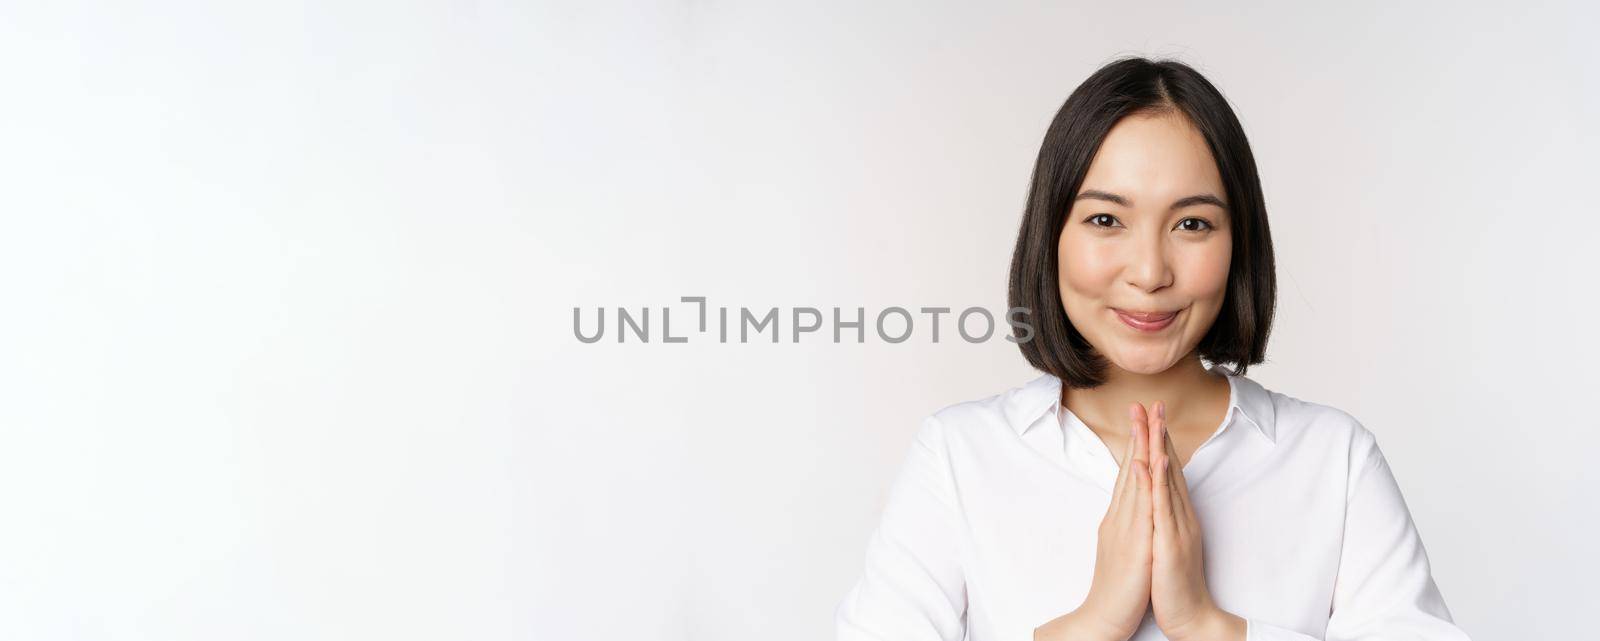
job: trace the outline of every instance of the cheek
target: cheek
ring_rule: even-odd
[[[1186,280],[1188,293],[1192,298],[1199,300],[1209,300],[1214,304],[1219,305],[1225,293],[1231,264],[1231,246],[1225,242],[1212,244],[1185,255],[1183,273],[1188,276]]]
[[[1059,248],[1058,269],[1062,286],[1065,290],[1079,295],[1098,298],[1115,278],[1118,270],[1115,245],[1087,242],[1070,234],[1063,234]],[[1064,296],[1064,302],[1074,302]]]

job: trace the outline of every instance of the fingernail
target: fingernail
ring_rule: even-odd
[[[1156,408],[1157,417],[1164,419],[1164,402],[1158,402]]]

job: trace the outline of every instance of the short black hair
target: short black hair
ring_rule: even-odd
[[[1263,360],[1276,302],[1275,265],[1266,210],[1255,163],[1245,133],[1224,96],[1198,71],[1177,60],[1121,57],[1100,68],[1073,91],[1048,127],[1036,162],[1010,269],[1008,307],[1028,309],[1036,335],[1018,345],[1031,366],[1060,378],[1067,387],[1080,388],[1100,386],[1109,363],[1072,326],[1061,303],[1058,273],[1059,237],[1072,204],[1099,146],[1115,124],[1127,115],[1178,112],[1186,116],[1207,141],[1226,190],[1233,243],[1226,295],[1220,315],[1196,348],[1200,355],[1213,363],[1231,363],[1237,375]]]

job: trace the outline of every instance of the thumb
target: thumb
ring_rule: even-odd
[[[1133,465],[1133,472],[1137,480],[1137,497],[1134,504],[1137,519],[1144,527],[1153,527],[1152,519],[1153,509],[1152,487],[1153,483],[1149,468],[1143,460],[1134,460]]]

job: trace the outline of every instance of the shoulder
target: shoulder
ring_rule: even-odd
[[[1330,404],[1310,400],[1262,387],[1274,410],[1277,436],[1280,441],[1345,454],[1352,467],[1358,469],[1372,463],[1381,456],[1376,435],[1360,420],[1350,412]]]
[[[1059,397],[1059,380],[1046,374],[989,395],[946,405],[934,411],[924,419],[919,438],[936,438],[948,441],[966,441],[1018,434],[1035,421],[1047,414]]]
[[[1280,426],[1294,432],[1313,432],[1328,433],[1348,438],[1368,440],[1372,438],[1371,432],[1350,412],[1332,405],[1305,399],[1274,390],[1265,390],[1271,400]]]

